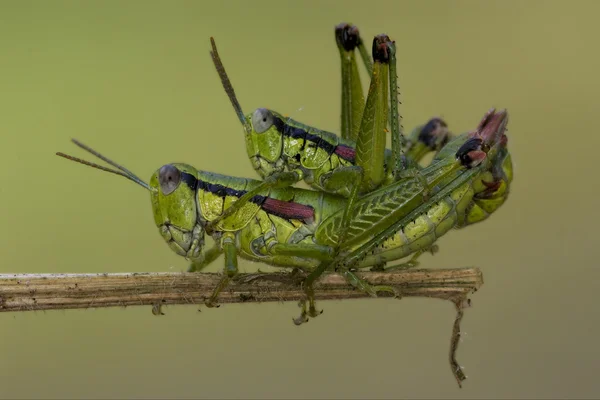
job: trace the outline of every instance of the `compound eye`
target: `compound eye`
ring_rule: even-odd
[[[168,195],[172,193],[178,186],[181,180],[181,173],[176,167],[171,164],[167,164],[162,167],[159,171],[159,182],[161,190],[164,195]]]
[[[268,130],[272,126],[274,122],[274,118],[272,113],[268,110],[264,108],[260,108],[254,111],[252,118],[252,123],[254,130],[258,133],[262,133]]]

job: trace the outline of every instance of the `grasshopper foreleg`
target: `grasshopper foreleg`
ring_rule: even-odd
[[[216,245],[209,249],[203,254],[203,258],[199,260],[193,260],[188,269],[187,272],[198,272],[207,266],[219,257],[223,252],[219,246]]]

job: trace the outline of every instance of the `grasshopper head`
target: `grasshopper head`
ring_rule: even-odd
[[[144,188],[150,192],[155,222],[162,236],[176,253],[196,261],[201,255],[204,237],[204,230],[198,219],[196,198],[197,172],[193,167],[183,164],[168,164],[160,168],[152,177],[149,185],[132,172],[123,166],[113,161],[91,148],[72,138],[74,144],[107,163],[115,168],[110,168],[88,161],[59,152],[55,154],[62,157],[100,170],[124,177]]]
[[[151,193],[151,199],[155,223],[164,239],[172,250],[178,254],[193,260],[198,257],[203,244],[203,229],[198,220],[196,197],[197,173],[196,169],[187,164],[165,164],[155,172],[150,180],[149,186],[153,189]]]
[[[245,117],[246,145],[247,153],[257,171],[263,178],[273,173],[277,168],[274,164],[280,164],[283,148],[283,134],[279,131],[278,127],[283,125],[281,116],[276,112],[263,108],[258,108],[251,114]]]
[[[282,132],[278,131],[277,127],[280,126],[281,116],[274,112],[264,108],[256,109],[252,114],[244,115],[242,109],[218,52],[214,38],[211,37],[212,52],[210,53],[224,89],[230,100],[236,114],[243,127],[245,135],[247,153],[255,169],[263,178],[283,169],[281,158],[283,149],[283,139]]]
[[[465,226],[485,219],[502,205],[508,197],[510,184],[513,176],[511,156],[507,148],[508,139],[505,133],[508,120],[508,114],[505,109],[499,112],[492,108],[484,117],[475,131],[468,134],[468,138],[463,146],[477,144],[478,148],[470,152],[470,161],[476,164],[482,163],[482,173],[475,178],[472,186],[474,191],[473,204],[467,212]]]

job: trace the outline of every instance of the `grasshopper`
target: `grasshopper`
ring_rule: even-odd
[[[328,193],[291,187],[270,189],[268,195],[256,195],[235,213],[225,218],[220,218],[227,209],[250,191],[261,185],[262,181],[227,176],[199,170],[182,162],[166,164],[156,171],[147,183],[130,171],[74,139],[76,145],[109,164],[111,168],[61,153],[56,155],[129,179],[149,191],[155,223],[162,237],[173,251],[191,261],[194,270],[200,270],[224,253],[224,275],[206,303],[209,307],[214,305],[220,292],[238,272],[238,257],[282,267],[293,267],[311,271],[305,282],[310,307],[307,313],[305,305],[301,315],[295,322],[300,323],[317,314],[312,295],[312,284],[328,266],[335,266],[357,288],[373,296],[380,292],[389,292],[399,296],[397,289],[387,286],[371,286],[356,275],[351,268],[364,268],[400,259],[430,246],[449,230],[483,220],[505,201],[512,176],[512,166],[506,146],[504,131],[508,118],[506,113],[489,112],[475,132],[459,136],[444,147],[437,161],[421,171],[425,185],[416,177],[407,177],[365,195],[353,205],[345,240],[341,244],[341,252],[337,252],[348,199]],[[211,235],[217,245],[205,251],[204,244],[207,223],[219,219]],[[423,191],[433,193],[427,202],[423,202]]]
[[[385,149],[385,129],[388,114],[386,82],[389,74],[389,94],[397,94],[395,44],[385,35],[375,36],[373,43],[373,57],[375,64],[371,63],[357,28],[349,24],[341,24],[336,27],[336,40],[340,53],[342,69],[342,137],[300,123],[271,110],[260,108],[248,115],[244,114],[220,58],[213,38],[211,38],[212,58],[225,90],[244,129],[247,153],[254,168],[264,180],[262,185],[253,190],[223,214],[222,219],[234,213],[255,195],[259,194],[270,188],[281,188],[291,186],[302,180],[318,190],[341,195],[350,199],[347,205],[347,212],[357,197],[359,191],[366,192],[394,181],[401,171],[417,174],[416,163],[431,150],[438,150],[446,143],[450,136],[445,122],[436,117],[410,134],[409,157],[401,157],[401,147],[405,142],[401,129],[396,96],[391,96],[391,111],[392,151]],[[371,76],[371,84],[365,107],[354,52],[357,47]],[[217,221],[207,227],[210,232]]]

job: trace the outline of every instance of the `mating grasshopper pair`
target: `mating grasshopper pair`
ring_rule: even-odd
[[[357,30],[349,25],[336,26],[336,37],[342,61],[342,138],[285,118],[273,111],[260,109],[245,117],[227,77],[213,42],[212,56],[225,88],[244,128],[248,153],[264,181],[231,177],[198,170],[190,165],[175,163],[165,165],[155,172],[148,184],[126,169],[75,140],[76,144],[116,168],[112,169],[59,153],[63,157],[126,177],[150,191],[155,222],[169,247],[192,262],[190,270],[200,270],[224,253],[225,274],[206,305],[212,305],[231,277],[237,274],[237,257],[284,267],[295,267],[311,271],[304,284],[310,306],[295,323],[300,323],[317,314],[312,295],[312,284],[327,268],[335,268],[361,290],[373,295],[380,291],[398,292],[393,288],[384,286],[372,287],[354,274],[354,268],[378,267],[430,248],[438,238],[453,228],[467,225],[484,219],[505,201],[512,176],[512,167],[504,133],[508,118],[506,112],[489,111],[475,131],[455,137],[442,148],[429,166],[422,168],[416,164],[423,151],[413,152],[416,158],[402,157],[403,143],[396,98],[395,45],[386,35],[380,35],[374,38],[371,84],[364,108],[354,55],[355,48],[364,49]],[[385,135],[389,112],[392,135],[392,152],[385,149]],[[290,187],[303,178],[319,191]],[[206,232],[218,243],[210,250],[203,250]],[[360,51],[367,68],[371,65],[364,51]],[[387,109],[388,93],[392,95],[391,110]]]

